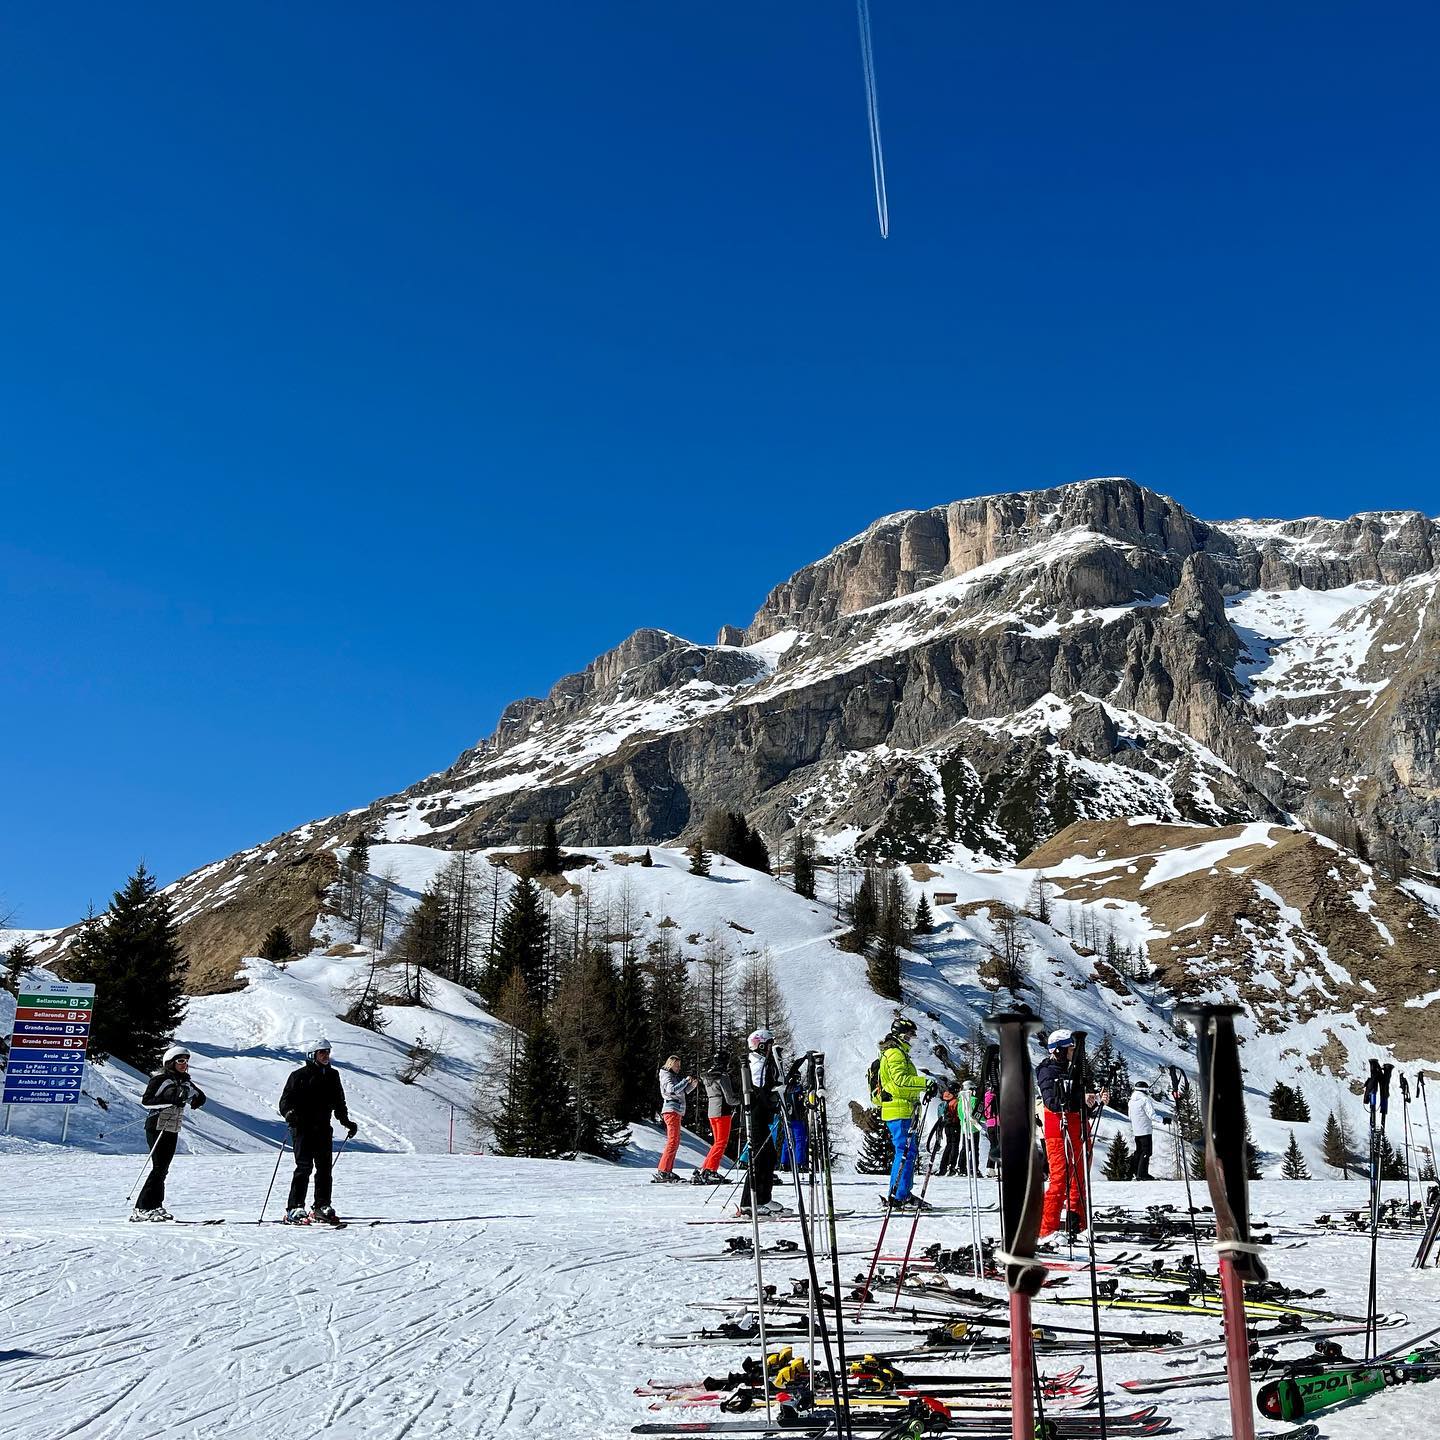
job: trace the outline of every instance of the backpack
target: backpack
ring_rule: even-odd
[[[871,1103],[878,1106],[891,1100],[891,1095],[880,1086],[880,1079],[881,1057],[877,1057],[872,1061],[867,1070],[867,1081],[869,1086]]]

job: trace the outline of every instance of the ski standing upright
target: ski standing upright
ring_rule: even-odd
[[[1047,1269],[1034,1258],[1043,1202],[1035,1134],[1033,1077],[1028,1038],[1042,1028],[1035,1016],[1023,1011],[992,1016],[987,1023],[997,1034],[999,1050],[998,1096],[1002,1246],[996,1258],[1004,1267],[1009,1296],[1012,1440],[1032,1440],[1036,1432],[1037,1379],[1030,1303],[1045,1281]]]
[[[1183,1007],[1181,1013],[1194,1022],[1198,1036],[1201,1116],[1206,1175],[1215,1217],[1216,1244],[1225,1330],[1226,1370],[1233,1440],[1254,1440],[1255,1430],[1244,1291],[1244,1283],[1264,1281],[1268,1275],[1250,1235],[1246,1146],[1247,1134],[1243,1086],[1234,1021],[1241,1009],[1232,1005],[1206,1004]]]

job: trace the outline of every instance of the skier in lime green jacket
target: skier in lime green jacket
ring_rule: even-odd
[[[895,1207],[919,1207],[923,1205],[912,1192],[917,1150],[915,1126],[916,1105],[934,1090],[934,1082],[918,1071],[910,1058],[909,1046],[916,1032],[915,1023],[902,1017],[895,1021],[881,1045],[877,1091],[881,1101],[881,1118],[889,1130],[894,1151],[890,1182],[889,1198]]]

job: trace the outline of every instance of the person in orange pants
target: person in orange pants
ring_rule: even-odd
[[[1060,1230],[1063,1215],[1069,1235],[1076,1235],[1088,1225],[1085,1201],[1093,1135],[1085,1146],[1085,1113],[1105,1103],[1107,1094],[1090,1089],[1090,1075],[1078,1073],[1074,1064],[1074,1039],[1069,1031],[1058,1030],[1049,1035],[1047,1059],[1036,1069],[1036,1081],[1044,1104],[1043,1127],[1048,1173],[1040,1230],[1040,1239]]]
[[[681,1062],[678,1056],[670,1055],[659,1071],[658,1079],[662,1103],[662,1118],[666,1133],[666,1139],[652,1183],[675,1183],[678,1179],[673,1173],[673,1165],[680,1145],[682,1123],[689,1095],[696,1087],[698,1082],[694,1076],[684,1076],[681,1072]]]
[[[730,1183],[729,1178],[719,1174],[730,1136],[734,1112],[740,1107],[740,1095],[731,1076],[731,1056],[726,1048],[720,1047],[712,1055],[702,1074],[706,1094],[708,1120],[712,1136],[712,1145],[702,1165],[693,1175],[694,1182],[703,1184]]]

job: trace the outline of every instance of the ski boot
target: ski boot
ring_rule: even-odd
[[[312,1223],[309,1213],[302,1206],[290,1209],[283,1217],[281,1223],[289,1225],[308,1225]]]
[[[308,1217],[311,1223],[330,1225],[337,1228],[343,1228],[343,1223],[331,1205],[312,1207]]]

